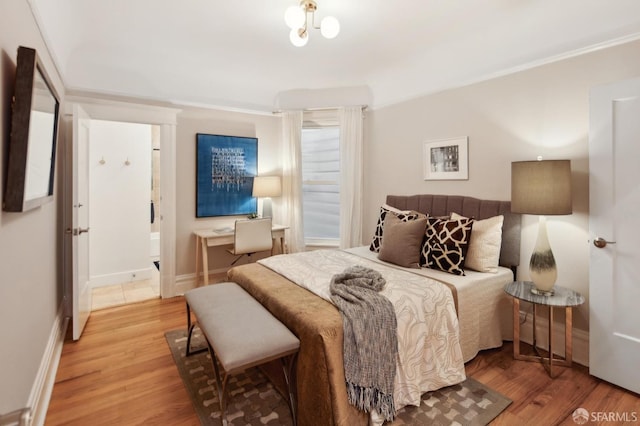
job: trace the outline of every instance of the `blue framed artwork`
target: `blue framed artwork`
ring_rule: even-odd
[[[257,199],[252,196],[253,179],[257,174],[257,138],[202,134],[198,133],[196,137],[197,144],[196,191],[196,217],[207,217],[250,214],[257,212]]]

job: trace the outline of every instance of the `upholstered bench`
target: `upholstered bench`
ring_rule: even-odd
[[[296,336],[255,299],[238,285],[232,282],[226,282],[193,289],[185,293],[187,308],[188,335],[186,352],[187,356],[197,352],[191,350],[191,339],[194,327],[198,325],[207,341],[214,369],[223,425],[227,424],[225,412],[226,407],[225,392],[229,376],[251,367],[263,364],[280,358],[289,397],[288,403],[290,407],[294,425],[296,424],[294,388],[291,377],[295,360],[300,343]],[[197,322],[191,322],[191,311],[194,315]],[[223,379],[220,374],[218,363],[223,371]]]

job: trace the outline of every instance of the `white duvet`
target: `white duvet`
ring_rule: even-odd
[[[397,410],[408,405],[419,405],[421,396],[425,392],[460,383],[466,379],[462,352],[459,342],[459,330],[453,297],[449,289],[441,282],[339,250],[322,250],[269,257],[258,262],[330,302],[329,284],[333,275],[343,272],[349,266],[360,265],[380,271],[387,283],[382,293],[392,302],[396,313],[398,328],[398,356],[394,390],[394,400]]]
[[[442,271],[427,268],[415,269],[409,269],[396,266],[392,266],[409,272],[427,277],[454,286],[457,292],[460,345],[465,363],[474,358],[481,350],[499,347],[503,345],[503,340],[511,340],[513,335],[512,322],[512,304],[511,299],[504,291],[505,285],[513,281],[513,273],[509,268],[498,267],[496,273],[482,273],[467,269],[464,276],[453,275]],[[371,252],[368,247],[363,246],[347,249],[347,251],[375,262],[390,265],[377,259],[377,253]]]

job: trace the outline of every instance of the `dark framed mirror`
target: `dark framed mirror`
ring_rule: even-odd
[[[12,104],[11,131],[9,143],[5,190],[4,195],[3,210],[11,212],[21,212],[37,207],[53,199],[55,168],[55,158],[58,135],[59,98],[39,60],[35,49],[20,46],[18,49],[14,95]]]

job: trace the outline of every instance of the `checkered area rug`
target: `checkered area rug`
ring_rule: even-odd
[[[486,425],[503,411],[513,401],[470,378],[463,383],[423,394],[420,407],[408,406],[398,411],[396,419],[388,426],[413,425]],[[244,372],[231,376],[228,381],[227,418],[230,426],[250,425],[261,426],[267,425],[278,426],[292,425],[291,415],[286,401],[258,368],[250,368]],[[168,331],[165,336],[184,384],[187,389],[202,425],[221,425],[220,410],[212,364],[208,351],[185,357],[186,329]],[[206,343],[196,328],[192,342],[192,348],[206,347]]]

